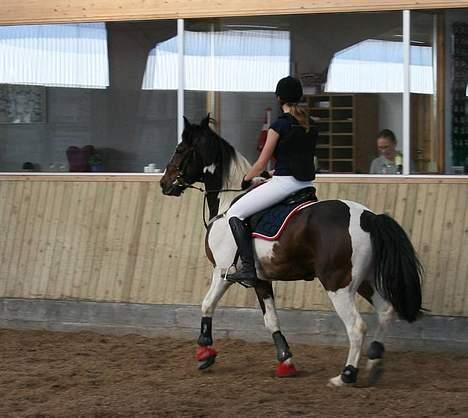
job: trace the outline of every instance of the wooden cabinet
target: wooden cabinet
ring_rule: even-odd
[[[310,115],[315,121],[319,130],[319,138],[316,152],[319,163],[319,170],[323,173],[368,173],[370,164],[376,153],[376,139],[378,132],[378,99],[376,94],[322,94],[318,95],[305,95],[305,101]]]

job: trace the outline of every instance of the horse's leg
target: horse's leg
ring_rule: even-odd
[[[292,353],[290,352],[288,344],[280,329],[279,321],[274,300],[273,288],[271,282],[262,280],[258,280],[255,289],[259,303],[263,313],[265,326],[272,334],[273,341],[274,341],[277,353],[277,358],[279,362],[276,371],[276,377],[286,377],[293,376],[297,373],[294,365],[292,362]]]
[[[376,384],[381,377],[383,370],[383,356],[385,351],[383,342],[389,324],[393,318],[394,314],[394,310],[391,304],[380,296],[375,290],[371,300],[378,316],[378,325],[373,340],[369,346],[367,354],[368,354],[368,361],[366,366],[368,373],[368,383],[372,385]]]
[[[355,300],[355,293],[350,286],[334,291],[329,291],[328,294],[332,302],[337,313],[343,322],[345,326],[349,340],[350,346],[345,368],[341,374],[329,380],[329,384],[335,386],[342,386],[348,384],[353,384],[357,381],[358,364],[367,327],[356,307]]]
[[[213,347],[212,328],[212,317],[218,302],[232,283],[224,280],[221,269],[215,268],[212,275],[212,281],[209,289],[202,303],[201,333],[198,339],[198,347],[196,355],[198,362],[199,360],[199,370],[205,369],[214,364],[217,353]]]

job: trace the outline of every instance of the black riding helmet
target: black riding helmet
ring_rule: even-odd
[[[298,79],[288,76],[283,78],[278,82],[275,93],[278,98],[286,103],[298,103],[303,95],[303,91],[301,83]]]

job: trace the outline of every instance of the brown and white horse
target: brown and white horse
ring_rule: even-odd
[[[326,200],[312,204],[295,215],[277,241],[254,239],[254,249],[259,280],[255,289],[263,314],[266,328],[271,332],[276,346],[278,363],[277,376],[287,376],[295,373],[288,344],[280,329],[271,282],[275,280],[312,280],[317,277],[326,290],[337,313],[345,325],[350,346],[343,372],[329,381],[330,385],[339,386],[356,383],[360,355],[367,327],[355,304],[356,291],[372,304],[378,316],[378,328],[368,350],[368,367],[370,379],[375,380],[380,375],[384,348],[383,342],[386,329],[395,312],[402,319],[412,322],[418,318],[421,308],[421,281],[422,270],[412,245],[403,229],[391,218],[385,214],[376,215],[359,203],[342,200]],[[249,167],[248,161],[229,144],[210,129],[208,116],[198,126],[186,120],[181,142],[167,166],[161,185],[164,194],[178,196],[195,182],[204,182],[210,214],[206,237],[206,253],[214,268],[210,288],[202,303],[201,332],[197,354],[201,369],[214,364],[216,352],[212,346],[212,317],[218,302],[232,284],[225,280],[226,272],[235,264],[237,248],[224,214],[232,200],[233,194],[224,190],[237,189]]]

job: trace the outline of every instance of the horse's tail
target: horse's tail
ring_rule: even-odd
[[[391,217],[384,214],[377,215],[365,210],[361,217],[361,228],[370,233],[373,253],[373,264],[376,289],[382,297],[391,303],[401,319],[411,322],[415,321],[421,313],[421,282],[423,270],[413,246],[403,228]]]

